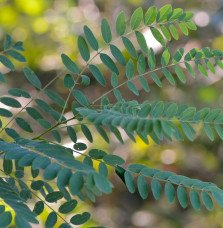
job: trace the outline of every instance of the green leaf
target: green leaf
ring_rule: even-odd
[[[169,4],[164,5],[162,8],[160,8],[157,20],[158,22],[162,22],[166,20],[168,15],[172,12],[172,6]]]
[[[78,102],[79,103],[83,106],[88,106],[90,103],[88,99],[83,93],[84,92],[80,92],[82,91],[75,89],[77,90],[73,90],[73,95],[74,97]]]
[[[61,199],[62,197],[63,199],[63,194],[59,191],[54,191],[56,192],[52,192],[46,195],[45,200],[50,203],[56,202],[56,201]]]
[[[193,119],[194,116],[196,112],[196,108],[194,107],[189,107],[187,108],[183,111],[181,112],[180,116],[180,120],[185,121]]]
[[[15,67],[13,63],[5,56],[4,55],[0,55],[0,61],[4,66],[13,71],[15,71]]]
[[[137,29],[140,25],[142,21],[143,17],[143,11],[141,7],[140,7],[136,9],[133,13],[130,19],[130,25],[132,30],[133,30]]]
[[[78,172],[76,172],[73,174],[72,175],[69,182],[69,187],[70,191],[73,195],[77,195],[81,190],[83,187],[84,181],[82,173],[77,171]]]
[[[75,82],[73,78],[70,74],[66,74],[64,78],[64,86],[69,89],[71,89],[75,84]]]
[[[86,75],[81,75],[81,85],[85,86],[85,87],[90,85],[90,78]]]
[[[128,81],[127,83],[127,87],[137,96],[139,96],[139,92],[137,88],[133,82],[132,81]]]
[[[44,203],[41,201],[39,201],[36,203],[35,204],[33,211],[36,215],[39,215],[43,212],[44,208]]]
[[[106,133],[106,132],[101,126],[97,125],[98,126],[95,126],[98,132],[107,143],[109,143],[109,139]]]
[[[38,119],[37,121],[43,128],[48,129],[51,127],[51,123],[44,119]]]
[[[161,192],[162,188],[160,182],[156,179],[152,179],[151,183],[151,187],[152,193],[154,197],[156,200],[160,199],[161,195]]]
[[[177,197],[181,206],[184,208],[186,208],[188,204],[187,195],[185,188],[184,188],[181,186],[180,185],[177,189]]]
[[[102,159],[106,154],[104,151],[96,149],[91,149],[89,152],[89,156],[93,158],[94,159]]]
[[[204,65],[200,64],[197,65],[197,66],[200,73],[206,77],[208,77],[208,73],[207,70],[206,70]]]
[[[128,63],[127,61],[126,70],[126,75],[128,79],[131,79],[134,75],[134,63],[132,59],[129,59]]]
[[[150,112],[151,108],[151,105],[147,103],[143,104],[143,106],[141,108],[141,110],[139,110],[138,115],[140,117],[147,117]]]
[[[173,203],[175,196],[175,190],[173,185],[169,182],[168,181],[165,185],[164,189],[165,195],[168,201],[168,203]]]
[[[221,139],[222,141],[223,139],[223,129],[220,125],[216,124],[215,123],[214,127],[217,133]]]
[[[171,20],[175,20],[180,18],[183,14],[184,13],[182,9],[180,8],[177,8],[173,9],[173,10],[168,16],[168,21],[170,19]]]
[[[61,54],[61,58],[64,65],[71,73],[77,74],[79,73],[79,69],[77,65],[65,54]]]
[[[129,54],[135,59],[137,59],[138,56],[135,48],[131,41],[126,37],[123,36],[122,39],[124,45]]]
[[[185,22],[182,22],[178,23],[178,25],[180,29],[184,35],[188,36],[189,32]]]
[[[176,53],[174,54],[173,58],[173,62],[176,63],[180,62],[180,61],[182,58],[184,53],[184,49],[183,48],[179,48],[181,49],[178,49]]]
[[[31,98],[30,94],[24,90],[19,88],[12,88],[8,90],[8,93],[13,96],[18,97]]]
[[[106,177],[108,176],[108,169],[105,163],[104,162],[100,162],[98,169],[99,173],[100,174]]]
[[[68,126],[67,128],[67,132],[69,136],[74,143],[76,143],[77,139],[77,136],[75,131],[72,127]]]
[[[84,33],[87,40],[87,41],[93,49],[97,51],[99,48],[98,42],[93,33],[88,26],[85,25],[84,28]]]
[[[110,48],[111,52],[114,57],[121,65],[125,66],[126,62],[126,61],[122,53],[119,49],[119,48],[114,45],[110,44]]]
[[[57,175],[61,167],[56,163],[52,163],[48,165],[45,169],[44,174],[43,176],[45,180],[52,180],[57,177]]]
[[[4,40],[3,47],[4,51],[10,48],[12,44],[12,37],[10,35],[6,34],[6,36]]]
[[[190,201],[192,205],[192,207],[196,210],[200,210],[201,207],[200,202],[199,195],[196,191],[192,189],[190,192]]]
[[[137,41],[143,53],[148,54],[148,48],[146,40],[144,36],[141,32],[137,31],[135,31],[135,36],[136,34]]]
[[[172,36],[175,40],[178,40],[179,39],[179,35],[177,30],[173,24],[170,24],[169,29]]]
[[[119,100],[119,102],[123,101],[123,98],[121,93],[120,90],[116,89],[113,90],[114,95],[118,102]]]
[[[122,11],[121,11],[118,16],[116,20],[116,29],[117,33],[121,36],[125,33],[126,29],[126,20],[125,13]]]
[[[137,181],[138,190],[140,195],[142,199],[146,199],[148,196],[148,185],[147,181],[144,176],[140,175],[139,174]]]
[[[165,38],[169,41],[171,41],[172,38],[170,33],[166,27],[165,25],[160,25],[160,28]]]
[[[13,115],[10,111],[6,110],[8,109],[0,108],[0,116],[4,117],[8,117],[8,118],[13,116]]]
[[[213,197],[219,206],[223,207],[223,195],[221,191],[220,193],[217,191],[213,191],[212,194]]]
[[[127,188],[130,193],[134,193],[135,191],[134,179],[131,173],[132,172],[126,171],[124,174],[125,184]]]
[[[75,150],[82,151],[87,149],[87,145],[84,143],[79,142],[75,143],[75,145],[73,147]]]
[[[89,68],[94,77],[101,85],[105,87],[106,86],[106,82],[105,78],[101,72],[98,68],[97,66],[91,64],[90,63]]]
[[[184,132],[187,137],[190,141],[193,141],[195,136],[195,132],[193,128],[192,129],[191,125],[185,122],[186,123],[181,122],[181,125]]]
[[[24,51],[25,50],[23,46],[23,43],[20,41],[16,42],[13,46],[12,45],[13,49],[20,51]]]
[[[173,76],[167,68],[163,68],[162,71],[165,77],[171,85],[175,85],[175,81]]]
[[[59,228],[71,228],[71,226],[67,223],[64,223],[60,224]]]
[[[92,143],[93,142],[93,138],[91,133],[88,127],[87,126],[82,124],[81,127],[81,129],[83,133],[88,140],[88,141]]]
[[[73,216],[70,220],[71,223],[75,225],[80,225],[86,223],[90,218],[90,213],[86,212],[85,212],[81,214],[77,214]]]
[[[118,75],[119,73],[119,71],[112,59],[106,54],[102,53],[100,53],[100,58],[101,60],[110,70]]]
[[[201,197],[202,201],[205,206],[209,211],[213,210],[213,203],[211,198],[208,193],[207,193],[204,191],[201,192]]]
[[[10,174],[11,173],[13,169],[13,165],[12,160],[4,159],[3,162],[3,169],[6,174]]]
[[[101,23],[101,33],[103,38],[106,43],[110,43],[112,39],[112,35],[110,27],[108,22],[106,18],[104,18]]]
[[[207,60],[207,61],[206,63],[208,68],[214,75],[216,72],[214,65],[209,61],[211,60]]]
[[[124,169],[120,166],[116,166],[115,168],[115,172],[122,181],[125,185],[124,172],[125,174],[125,169]]]
[[[210,125],[206,123],[204,125],[204,129],[206,134],[211,141],[214,141],[214,134],[212,129]]]
[[[5,77],[0,71],[0,83],[5,83],[6,81]]]
[[[145,14],[144,21],[145,25],[149,25],[153,23],[154,22],[155,22],[158,12],[157,8],[154,6],[153,6],[149,8]]]
[[[100,191],[104,193],[109,194],[112,192],[112,189],[113,185],[107,180],[107,178],[102,175],[97,173],[93,173],[93,178],[96,186]]]
[[[10,212],[8,211],[6,212],[4,212],[0,214],[0,227],[3,227],[1,228],[6,227],[9,225],[10,225],[10,224],[12,220],[12,216]]]
[[[160,101],[161,102],[158,102],[152,107],[151,114],[153,117],[159,117],[163,114],[164,108],[164,102]]]
[[[0,214],[4,212],[5,210],[5,206],[4,205],[0,205]]]
[[[112,87],[117,87],[118,85],[118,76],[114,73],[112,73],[111,79],[111,83]]]
[[[40,190],[44,185],[44,182],[41,180],[36,180],[38,181],[33,181],[31,184],[31,188],[36,191]]]
[[[84,38],[85,37],[79,36],[78,37],[78,42],[77,40],[78,44],[78,48],[81,55],[83,59],[87,62],[90,58],[90,53],[89,48]]]
[[[162,35],[157,28],[153,27],[149,28],[151,29],[152,34],[157,41],[163,46],[167,45],[166,44],[164,39]]]
[[[167,47],[163,52],[161,59],[161,62],[163,66],[167,66],[169,64],[170,58],[170,53]]]
[[[25,131],[30,132],[28,133],[33,133],[33,131],[29,123],[28,123],[22,118],[18,117],[15,119],[18,126]]]
[[[15,99],[10,97],[0,97],[0,102],[7,106],[15,108],[21,108],[22,107],[20,103]]]
[[[24,67],[23,70],[23,72],[28,81],[35,87],[38,89],[41,89],[42,85],[40,81],[34,71],[32,70],[28,67]]]
[[[70,200],[70,201],[63,203],[59,208],[59,212],[63,214],[66,214],[71,212],[77,205],[77,201],[75,200]]]
[[[139,78],[140,83],[143,88],[145,91],[145,92],[149,92],[150,90],[148,83],[144,76],[140,75]]]
[[[187,21],[186,24],[186,25],[189,29],[194,31],[197,30],[197,27],[195,23],[191,21]]]
[[[49,89],[45,89],[44,92],[48,97],[58,105],[61,107],[64,107],[66,103],[65,102],[65,101],[58,93],[53,90]]]
[[[178,111],[178,107],[176,103],[171,103],[168,107],[166,111],[165,112],[166,117],[168,118],[172,118],[176,115]]]
[[[146,62],[145,58],[143,54],[139,55],[137,62],[137,69],[139,74],[144,74],[146,70]]]
[[[69,184],[70,176],[71,178],[72,172],[69,170],[71,169],[65,168],[61,169],[58,173],[57,180],[57,185],[60,190],[62,189]]]
[[[155,69],[156,65],[156,60],[154,52],[152,48],[150,48],[150,50],[148,58],[148,64],[150,69]],[[153,73],[155,72],[150,72]]]
[[[16,215],[15,218],[15,223],[17,228],[22,228],[26,227],[27,228],[31,228],[31,226],[23,217]]]
[[[8,50],[6,53],[10,56],[16,60],[20,62],[26,62],[26,60],[24,56],[17,51],[13,50]]]
[[[38,157],[34,159],[32,165],[32,167],[34,170],[42,168],[43,169],[45,169],[50,163],[50,159],[46,157]]]
[[[116,155],[112,155],[108,154],[109,155],[105,155],[103,158],[103,160],[107,163],[111,165],[121,165],[125,163],[124,159],[123,159],[120,157]]]
[[[48,216],[45,223],[45,228],[51,228],[55,226],[57,222],[57,214],[55,212],[51,212]]]
[[[185,64],[186,68],[193,78],[195,78],[195,72],[189,63],[185,62]]]
[[[175,67],[174,65],[174,69],[177,76],[181,82],[185,84],[186,82],[186,77],[183,71],[180,67],[176,65]]]

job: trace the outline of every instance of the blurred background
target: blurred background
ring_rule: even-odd
[[[191,33],[190,38],[181,37],[179,41],[169,44],[173,50],[183,46],[187,50],[196,47],[200,48],[207,46],[218,49],[223,50],[223,0],[152,0],[52,0],[0,0],[0,41],[8,33],[17,41],[24,41],[25,53],[29,66],[33,68],[44,84],[57,75],[59,71],[63,69],[60,58],[62,52],[67,54],[81,65],[81,61],[76,44],[77,36],[83,33],[83,25],[88,25],[100,39],[100,22],[103,17],[107,17],[113,30],[118,12],[124,10],[129,16],[137,6],[142,6],[145,10],[153,4],[160,8],[163,4],[171,3],[174,7],[181,7],[194,13],[194,20],[198,27],[196,32]],[[200,212],[194,212],[190,207],[183,211],[177,203],[169,205],[164,197],[157,203],[151,195],[146,201],[142,201],[137,193],[132,195],[128,192],[120,179],[111,172],[111,179],[116,185],[112,195],[99,198],[95,204],[90,204],[88,209],[92,214],[92,221],[85,226],[94,225],[101,225],[106,227],[119,228],[125,227],[134,228],[156,227],[161,228],[193,228],[197,227],[208,228],[223,227],[223,210],[217,207],[213,212],[209,213],[205,209]],[[148,146],[138,139],[136,144],[126,141],[126,145],[121,145],[114,139],[113,144],[107,145],[98,135],[93,146],[100,144],[100,148],[121,156],[126,159],[128,163],[142,163],[155,168],[173,171],[194,178],[199,178],[205,181],[211,181],[223,188],[223,143],[218,139],[211,143],[201,132],[193,144],[186,140],[182,143],[173,142],[157,145],[151,142]],[[151,84],[151,91],[149,95],[141,91],[138,98],[130,94],[123,87],[123,95],[127,100],[136,99],[140,101],[157,99],[162,100],[167,100],[194,105],[200,108],[207,106],[218,108],[223,108],[223,89],[222,71],[217,71],[217,75],[211,75],[206,79],[198,75],[196,79],[189,79],[186,85],[178,83],[176,87],[166,84],[162,90]],[[21,86],[29,90],[29,86],[19,72],[9,75],[9,84],[0,86],[1,95],[5,93],[12,86]],[[92,86],[86,89],[85,93],[92,99],[97,98],[103,91],[93,82]],[[62,87],[63,80],[59,79],[52,86],[66,99],[67,91]],[[148,45],[155,48],[158,55],[161,48],[158,44],[151,40],[148,33]],[[109,73],[105,68],[103,74],[109,77]],[[25,64],[16,64],[20,68]],[[0,71],[5,71],[0,66]]]

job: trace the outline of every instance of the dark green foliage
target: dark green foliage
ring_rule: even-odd
[[[126,165],[124,159],[115,154],[108,153],[100,149],[100,145],[95,148],[88,149],[89,145],[78,138],[84,136],[88,143],[94,143],[94,136],[91,124],[106,142],[110,143],[108,132],[112,133],[120,143],[126,143],[119,129],[123,129],[131,140],[135,141],[135,135],[139,136],[145,143],[149,143],[148,136],[158,144],[164,140],[179,141],[186,139],[193,141],[197,132],[196,125],[201,125],[203,131],[212,142],[218,135],[223,141],[223,114],[220,109],[213,109],[205,108],[198,110],[194,107],[170,102],[156,101],[139,103],[135,101],[125,101],[120,88],[124,84],[134,95],[139,96],[142,89],[148,93],[152,91],[151,82],[161,88],[166,84],[161,81],[166,80],[169,84],[175,86],[179,83],[186,83],[188,74],[193,78],[198,74],[207,77],[210,71],[214,75],[216,66],[223,69],[223,52],[205,47],[199,50],[194,48],[185,53],[183,48],[173,51],[168,46],[168,41],[180,39],[181,34],[187,36],[191,30],[196,30],[196,26],[192,20],[192,14],[179,8],[173,9],[171,5],[165,5],[159,10],[153,5],[143,14],[144,10],[140,7],[134,10],[128,21],[124,12],[118,14],[115,25],[120,45],[116,44],[112,29],[106,19],[101,20],[101,33],[103,41],[103,47],[89,27],[84,26],[82,35],[78,37],[77,42],[78,51],[85,64],[81,67],[65,54],[61,54],[62,63],[69,72],[62,77],[63,87],[69,91],[66,97],[49,88],[54,79],[44,87],[36,73],[27,66],[23,67],[23,73],[30,84],[38,90],[36,96],[20,88],[9,88],[8,95],[0,96],[0,102],[11,109],[0,107],[0,116],[6,119],[11,118],[7,124],[0,120],[1,131],[10,137],[10,141],[0,141],[0,145],[3,162],[3,167],[1,171],[6,177],[0,179],[0,198],[15,211],[15,222],[17,227],[31,227],[32,223],[38,223],[37,216],[42,214],[47,206],[50,210],[45,222],[45,227],[70,227],[86,223],[90,218],[90,213],[74,211],[78,204],[78,200],[95,202],[97,197],[103,194],[111,194],[114,186],[109,179],[110,165],[131,194],[137,191],[142,200],[152,196],[158,201],[164,193],[168,203],[178,202],[184,209],[190,204],[196,210],[200,210],[202,205],[209,211],[214,208],[214,201],[223,208],[223,191],[213,183],[194,179],[171,172],[154,169],[141,164]],[[15,71],[14,61],[25,62],[24,50],[22,42],[14,42],[10,36],[6,35],[0,57],[0,63],[10,71]],[[109,83],[112,88],[93,101],[82,88],[91,86],[91,82],[95,82],[104,87]],[[153,48],[148,48],[143,32],[146,27],[150,29],[154,37],[163,47],[162,52],[157,57]],[[8,227],[12,221],[12,213],[5,210],[4,206],[0,204],[0,227]],[[73,149],[64,147],[59,144],[68,138],[73,144]],[[59,216],[73,213],[69,222],[65,216],[62,224],[58,224]],[[72,98],[72,117],[64,117]],[[33,179],[29,182],[25,182],[27,167],[30,171]],[[17,99],[22,97],[30,102],[23,107]],[[0,83],[7,83],[7,75],[0,74]],[[109,99],[112,92],[117,100],[113,105]],[[58,204],[58,212],[48,205],[54,203]],[[96,56],[101,60],[101,64],[95,64],[93,60]],[[85,159],[75,159],[73,154],[83,155]],[[27,205],[31,201],[35,203],[32,211]],[[110,72],[111,78],[102,71],[104,67]],[[35,134],[38,127],[42,127],[43,132]],[[99,164],[97,170],[94,164],[94,160]],[[41,98],[39,92],[43,92],[45,97]],[[15,115],[14,108],[18,111]]]

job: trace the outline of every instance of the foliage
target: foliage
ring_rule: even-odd
[[[94,142],[93,126],[106,142],[110,143],[109,132],[113,133],[121,143],[126,143],[123,139],[121,130],[125,131],[129,138],[134,141],[136,133],[145,143],[149,143],[149,138],[158,144],[163,143],[167,140],[173,140],[182,141],[186,138],[193,142],[199,125],[203,127],[208,138],[213,141],[217,135],[223,140],[223,114],[220,109],[210,109],[206,107],[198,111],[192,106],[170,102],[156,101],[150,102],[126,101],[122,95],[121,87],[125,85],[136,96],[140,95],[139,84],[146,93],[151,92],[150,83],[162,88],[164,86],[163,79],[175,87],[177,80],[181,83],[186,83],[186,70],[193,78],[199,73],[207,78],[209,72],[215,73],[217,67],[223,68],[222,60],[223,52],[206,47],[199,50],[194,48],[186,53],[182,47],[172,54],[169,43],[172,39],[177,40],[183,35],[187,36],[190,30],[196,30],[191,13],[178,8],[174,9],[168,4],[159,9],[153,6],[144,13],[141,7],[136,9],[128,22],[123,11],[117,16],[116,27],[117,38],[113,38],[113,33],[107,19],[103,19],[101,23],[101,33],[104,43],[102,47],[89,27],[84,26],[83,35],[79,36],[77,42],[79,52],[86,65],[82,68],[63,52],[61,59],[67,71],[63,77],[64,87],[69,91],[66,99],[49,87],[60,75],[52,79],[47,85],[43,85],[34,71],[27,66],[23,68],[24,76],[35,89],[37,94],[31,94],[21,88],[12,88],[8,91],[9,95],[0,97],[0,101],[4,106],[0,108],[0,117],[7,119],[7,123],[0,121],[1,133],[9,137],[2,138],[0,142],[2,165],[0,183],[0,196],[3,200],[0,209],[0,227],[6,227],[11,223],[13,218],[12,211],[15,211],[15,222],[17,227],[31,227],[30,223],[38,223],[37,216],[41,215],[47,206],[51,211],[45,222],[45,227],[53,227],[59,218],[62,222],[59,227],[70,227],[83,224],[90,219],[90,213],[85,211],[73,215],[73,210],[77,207],[80,201],[94,201],[104,193],[111,194],[114,186],[109,179],[108,172],[108,166],[113,167],[116,173],[121,179],[130,193],[134,193],[137,189],[142,199],[147,199],[150,187],[155,200],[159,200],[163,191],[168,203],[173,203],[175,198],[183,208],[187,208],[189,200],[194,210],[201,210],[201,203],[209,210],[213,209],[213,200],[223,208],[223,190],[212,183],[194,179],[171,172],[158,170],[141,164],[134,164],[126,165],[124,159],[117,155],[103,151],[99,148],[88,149],[86,144],[79,140],[76,130],[77,125],[90,143]],[[7,34],[0,57],[0,61],[9,72],[15,70],[14,60],[21,62],[26,61],[22,53],[24,49],[21,42],[14,42],[11,37]],[[109,83],[112,88],[93,101],[84,94],[83,88],[91,85],[90,76],[104,88]],[[150,29],[154,37],[163,47],[162,56],[157,56],[152,48],[148,48],[143,32],[146,27]],[[67,148],[61,145],[61,141],[64,136],[64,128],[73,143],[73,149]],[[101,67],[106,67],[111,73],[110,80],[101,73]],[[72,117],[67,118],[65,112],[69,110],[68,103],[72,100]],[[1,83],[6,83],[8,77],[1,72],[0,77]],[[32,177],[29,181],[24,173],[28,168]],[[51,207],[50,203],[59,204],[57,212]],[[27,103],[23,107],[19,98],[27,99]],[[34,123],[43,131],[37,135]],[[83,160],[74,157],[74,153],[83,156]],[[27,206],[30,202],[34,203],[32,210]],[[116,44],[117,40],[122,42],[123,48]],[[100,58],[101,64],[95,63],[96,57]],[[111,93],[117,101],[112,103]],[[71,213],[71,217],[68,222],[66,215]],[[99,163],[98,169],[94,164],[94,160]],[[9,206],[11,210],[6,210],[5,205]],[[39,98],[40,92],[45,98]],[[48,139],[50,134],[54,140]],[[129,56],[124,55],[125,50]]]

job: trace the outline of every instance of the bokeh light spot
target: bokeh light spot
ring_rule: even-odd
[[[161,159],[162,163],[169,165],[174,163],[176,160],[176,152],[174,150],[168,149],[163,151],[162,151],[161,155]]]
[[[35,19],[32,25],[34,31],[39,34],[42,34],[48,31],[48,27],[49,27],[45,19],[43,18],[38,18],[36,19]]]
[[[210,17],[208,13],[204,11],[200,11],[196,13],[195,12],[194,19],[194,20],[197,25],[197,26],[202,27],[206,27],[210,22]]]
[[[16,5],[25,13],[29,15],[38,15],[42,12],[44,8],[44,3],[47,1],[39,0],[16,0]]]

